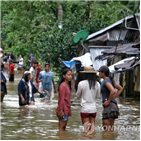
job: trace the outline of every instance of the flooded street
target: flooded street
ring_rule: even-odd
[[[31,106],[19,107],[18,102],[18,97],[17,86],[19,82],[20,78],[19,79],[16,75],[14,83],[7,82],[8,94],[4,97],[4,101],[1,106],[1,139],[4,140],[59,140],[57,139],[66,140],[89,140],[87,139],[96,140],[127,140],[131,139],[138,140],[140,139],[140,132],[139,128],[140,124],[140,99],[121,99],[123,98],[118,99],[118,103],[120,110],[120,114],[119,118],[115,120],[115,127],[120,127],[113,132],[104,132],[101,127],[102,123],[102,107],[100,98],[97,101],[97,107],[96,126],[96,132],[91,135],[85,135],[83,132],[83,128],[79,114],[80,106],[78,105],[79,101],[75,99],[75,94],[72,94],[72,115],[69,119],[67,126],[66,131],[61,133],[58,132],[58,119],[56,116],[56,109],[58,100],[58,94],[56,93],[51,103],[45,100],[41,101],[37,96],[37,92],[35,95],[35,105]]]

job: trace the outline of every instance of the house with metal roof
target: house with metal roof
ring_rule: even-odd
[[[126,96],[132,96],[134,95],[136,90],[138,91],[136,92],[140,92],[140,88],[139,83],[135,91],[136,81],[137,82],[140,82],[137,78],[136,76],[141,74],[135,74],[135,70],[137,73],[140,68],[140,13],[136,13],[138,14],[131,15],[126,17],[107,27],[101,30],[90,35],[89,35],[84,44],[89,50],[90,51],[93,64],[93,66],[96,70],[100,69],[98,68],[104,64],[108,66],[112,65],[123,59],[130,57],[134,57],[135,58],[131,61],[126,61],[122,64],[115,66],[114,65],[116,74],[114,74],[114,78],[116,78],[120,84],[121,81],[121,83],[124,81],[120,80],[124,77],[125,77],[126,84],[125,89]],[[125,72],[124,74],[125,76],[123,76],[123,73],[117,74],[117,72]]]

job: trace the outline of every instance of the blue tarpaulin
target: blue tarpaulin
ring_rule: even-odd
[[[74,65],[77,63],[74,61],[69,62],[71,61],[61,61],[69,68],[70,68]]]

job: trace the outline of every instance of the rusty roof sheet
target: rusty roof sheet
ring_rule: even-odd
[[[131,47],[135,45],[136,44],[124,44],[122,45],[117,46],[117,51],[115,46],[114,48],[113,46],[113,48],[108,50],[102,51],[102,53],[107,54],[122,54],[135,55],[140,53],[139,49]],[[116,52],[114,51],[116,50]]]
[[[106,41],[108,39],[107,34],[108,33],[104,34],[95,38],[91,40],[89,40],[89,42],[94,41],[99,41],[97,40],[102,41]]]
[[[114,66],[115,70],[122,69],[122,71],[125,70],[135,69],[133,68],[139,65],[140,65],[140,59],[138,59],[134,58],[134,59],[127,61],[126,61],[122,64],[116,65]]]

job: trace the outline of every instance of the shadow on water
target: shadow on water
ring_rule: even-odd
[[[66,130],[68,131],[60,132],[58,130],[58,120],[56,116],[56,109],[58,101],[58,94],[55,94],[54,98],[50,103],[44,99],[40,99],[36,97],[39,94],[35,94],[35,105],[31,106],[27,106],[19,107],[18,102],[18,97],[17,86],[20,78],[16,77],[14,83],[7,82],[8,95],[5,96],[4,101],[1,105],[1,139],[6,140],[63,140],[126,140],[130,139],[139,140],[140,138],[140,133],[139,129],[140,123],[140,100],[128,99],[121,99],[123,98],[118,99],[118,103],[120,111],[120,116],[115,122],[115,127],[121,127],[113,132],[104,132],[102,129],[102,109],[101,100],[97,100],[97,109],[96,126],[95,124],[96,129],[95,133],[91,135],[87,135],[84,133],[84,129],[81,122],[80,113],[79,115],[80,108],[78,100],[74,100],[75,94],[72,94],[72,115],[69,119]],[[124,128],[128,126],[134,126],[134,128]]]

